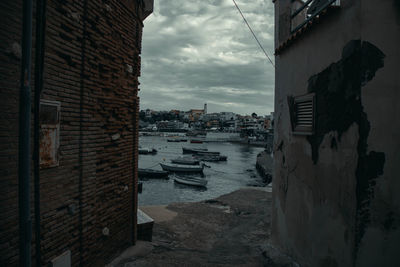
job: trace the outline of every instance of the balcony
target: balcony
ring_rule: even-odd
[[[292,4],[291,25],[291,34],[295,33],[304,27],[305,27],[311,23],[316,19],[319,19],[321,15],[325,14],[329,8],[334,8],[340,6],[340,0],[309,0],[305,1],[299,0],[293,0]]]
[[[309,0],[305,1],[301,0],[291,0],[291,9],[287,23],[285,30],[288,35],[278,46],[275,50],[275,55],[279,55],[282,51],[292,44],[293,42],[316,24],[320,22],[322,17],[323,17],[332,11],[340,7],[340,0]]]

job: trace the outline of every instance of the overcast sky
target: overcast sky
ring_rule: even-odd
[[[236,113],[247,114],[255,112],[259,115],[265,115],[273,111],[274,83],[274,70],[254,39],[235,6],[231,0],[155,0],[154,12],[145,20],[142,47],[142,70],[140,80],[141,109],[166,110],[176,109],[180,110],[199,109],[203,107],[204,103],[208,103],[208,112],[232,111]],[[273,60],[273,5],[271,0],[236,0],[250,25],[253,29],[264,48]]]

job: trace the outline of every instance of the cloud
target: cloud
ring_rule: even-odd
[[[210,112],[227,111],[231,111],[242,114],[250,114],[254,112],[261,114],[267,114],[273,110],[274,70],[254,39],[231,0],[161,0],[155,2],[154,13],[145,20],[144,25],[142,56],[142,73],[140,90],[141,104],[141,109],[169,110],[173,109],[188,110],[192,108],[201,108],[206,101]],[[272,56],[273,48],[273,3],[269,0],[236,0],[243,13],[267,52]]]

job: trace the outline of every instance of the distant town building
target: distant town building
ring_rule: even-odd
[[[204,104],[204,109],[192,109],[189,111],[189,115],[188,117],[190,121],[197,121],[205,114],[207,114],[207,104]]]

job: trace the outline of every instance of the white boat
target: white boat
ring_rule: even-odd
[[[191,157],[177,157],[179,158],[172,159],[171,162],[175,164],[190,165],[199,165],[200,161],[198,159]]]
[[[202,172],[204,168],[204,164],[202,164],[198,166],[186,165],[174,164],[164,163],[160,163],[160,165],[164,171],[177,172]]]
[[[207,183],[207,179],[206,181],[205,179],[200,177],[186,176],[174,176],[174,181],[178,183],[192,186],[205,187],[206,187]]]

